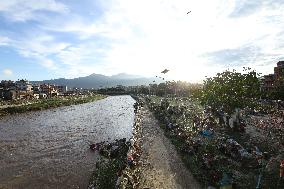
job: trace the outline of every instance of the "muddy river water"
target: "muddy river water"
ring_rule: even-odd
[[[69,188],[87,188],[89,178],[94,168],[94,164],[98,158],[97,154],[89,150],[88,144],[92,142],[98,142],[107,140],[111,141],[120,138],[131,138],[132,126],[134,118],[133,107],[134,100],[129,96],[112,96],[95,102],[35,112],[7,116],[0,118],[0,189],[13,188],[17,189],[20,188],[42,188],[56,188],[60,189]]]

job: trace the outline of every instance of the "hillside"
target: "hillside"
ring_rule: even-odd
[[[122,73],[119,74],[111,76],[107,76],[100,74],[92,74],[88,76],[84,77],[80,77],[72,79],[68,79],[62,78],[49,80],[39,81],[33,81],[33,83],[47,83],[59,85],[65,85],[71,88],[75,87],[80,88],[93,88],[98,89],[96,88],[113,87],[119,85],[128,86],[143,85],[147,85],[152,84],[154,80],[156,84],[157,83],[161,83],[159,82],[163,81],[153,77],[154,78],[148,78],[140,76],[133,75]]]

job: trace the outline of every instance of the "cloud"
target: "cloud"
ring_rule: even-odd
[[[68,12],[68,8],[65,5],[54,0],[11,0],[7,1],[0,1],[0,13],[1,13],[8,19],[12,21],[22,21],[33,20],[37,20],[40,15],[40,11],[46,11],[58,13],[64,13]]]
[[[13,75],[13,73],[11,69],[4,69],[3,72],[4,76],[9,76]]]
[[[0,46],[4,46],[8,45],[8,44],[10,41],[11,40],[7,37],[0,36]]]
[[[238,0],[240,1],[235,1],[235,7],[233,11],[230,15],[232,17],[247,16],[254,13],[262,8],[263,2],[258,0],[252,1]]]
[[[74,15],[71,17],[65,18],[65,16],[62,20],[62,17],[54,20],[54,19],[49,20],[47,19],[40,27],[44,30],[52,32],[69,33],[71,33],[77,36],[81,39],[85,39],[98,35],[106,33],[108,29],[104,25],[103,23],[94,23],[83,17],[82,17]]]
[[[35,38],[31,36],[26,36],[26,38],[18,39],[20,40],[15,40],[12,44],[19,52],[21,54],[27,57],[29,57],[35,55],[46,55],[55,54],[68,47],[69,45],[68,43],[60,42],[56,41],[51,35],[43,34],[37,34],[39,35]]]
[[[209,61],[217,65],[234,66],[242,66],[247,65],[251,63],[255,63],[258,58],[259,57],[263,55],[260,48],[255,46],[244,46],[234,49],[226,49],[213,52],[209,52],[203,55],[209,60]]]
[[[42,33],[33,33],[33,35],[30,35],[22,36],[19,38],[14,37],[14,39],[4,38],[5,39],[5,45],[13,48],[18,54],[27,59],[30,59],[41,65],[46,68],[52,69],[52,70],[56,69],[57,65],[55,64],[53,59],[50,57],[54,56],[59,53],[70,45],[71,44],[56,41],[54,37],[50,35]]]
[[[55,72],[59,77],[74,77],[94,73],[100,73],[110,75],[122,72],[151,76],[158,74],[163,69],[167,68],[171,70],[167,76],[177,79],[200,80],[205,76],[220,71],[226,67],[247,65],[265,68],[282,57],[284,49],[282,42],[284,38],[284,3],[278,0],[250,1],[234,0],[230,1],[224,0],[178,0],[174,2],[170,0],[143,0],[105,1],[101,0],[94,4],[89,1],[85,4],[74,1],[36,0],[24,1],[10,0],[12,1],[0,2],[0,12],[9,24],[13,25],[12,29],[3,27],[0,31],[0,44],[11,47],[24,58],[29,59]],[[191,14],[185,14],[190,10]]]
[[[283,1],[281,0],[256,0],[252,1],[242,0],[237,0],[239,1],[235,1],[235,5],[233,10],[231,14],[230,13],[230,17],[242,17],[257,13],[263,11],[278,9],[283,9]]]
[[[108,48],[83,44],[76,44],[72,48],[62,51],[59,55],[60,61],[71,64],[69,67],[75,75],[75,69],[83,68],[84,73],[98,71],[102,73],[113,74],[120,72],[127,72],[152,76],[158,73],[165,67],[170,68],[169,77],[198,80],[204,76],[224,69],[228,66],[251,65],[267,65],[281,56],[277,53],[283,50],[280,46],[279,34],[284,28],[283,12],[272,10],[272,5],[265,3],[259,4],[234,1],[229,2],[224,0],[202,1],[198,2],[179,0],[174,3],[168,0],[160,1],[144,1],[111,1],[100,20],[88,23],[78,19],[74,22],[68,22],[57,30],[49,28],[54,31],[77,33],[82,40],[86,36],[95,43],[98,37],[105,40],[108,44]],[[86,59],[91,60],[93,64],[88,63],[90,69],[86,69]],[[88,57],[93,54],[98,58],[93,60]],[[190,15],[185,14],[189,10],[193,10]],[[272,16],[275,20],[268,19]],[[241,15],[248,15],[242,18]]]

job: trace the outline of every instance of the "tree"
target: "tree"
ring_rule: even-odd
[[[204,81],[204,87],[201,100],[203,104],[210,105],[214,110],[218,110],[222,109],[226,113],[230,115],[234,112],[237,107],[241,109],[246,108],[255,108],[260,97],[260,82],[258,78],[259,74],[249,68],[244,68],[244,73],[240,73],[235,70],[231,71],[228,70],[218,74],[214,77],[208,78]]]
[[[156,91],[156,95],[161,96],[167,95],[166,94],[167,87],[166,83],[160,83],[160,85],[159,83]]]
[[[201,84],[191,84],[189,87],[189,92],[191,97],[193,98],[197,98],[197,99],[201,97],[203,90],[203,85]]]

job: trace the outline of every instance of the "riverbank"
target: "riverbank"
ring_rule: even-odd
[[[91,95],[64,97],[59,97],[61,98],[56,97],[47,99],[43,99],[31,101],[29,103],[25,103],[19,104],[18,103],[7,106],[0,107],[0,116],[3,116],[11,114],[28,112],[31,111],[35,111],[53,108],[64,106],[76,105],[79,104],[91,102],[105,98],[107,96],[103,95],[95,94],[96,95]]]
[[[90,180],[88,189],[103,188],[139,188],[139,182],[141,163],[140,165],[141,147],[141,109],[144,104],[140,102],[138,98],[133,97],[136,101],[133,106],[135,115],[132,130],[132,137],[127,141],[124,139],[117,139],[115,143],[107,143],[106,146],[104,141],[101,149],[101,143],[90,145],[90,148],[94,150],[94,151],[98,150],[101,155],[101,159],[96,165],[95,169]],[[107,148],[108,153],[107,157],[103,151]],[[112,157],[114,151],[116,155]]]
[[[277,127],[277,119],[271,121],[264,125],[263,116],[258,118],[262,125],[256,124],[249,124],[248,120],[244,131],[236,131],[219,123],[219,120],[209,111],[203,109],[196,100],[188,98],[168,98],[148,97],[146,100],[149,107],[159,121],[161,126],[165,131],[165,135],[170,139],[175,146],[180,156],[185,164],[193,174],[198,181],[207,187],[210,186],[215,188],[228,187],[241,189],[256,188],[257,186],[263,188],[282,188],[284,183],[279,177],[280,163],[284,158],[283,147],[283,130],[279,123]],[[265,131],[265,129],[269,131],[264,137],[259,130]],[[266,142],[262,140],[255,134],[259,133]]]
[[[172,188],[176,188],[180,189],[185,188],[200,189],[201,187],[197,181],[193,177],[189,170],[185,166],[171,141],[164,135],[164,132],[158,121],[140,99],[133,97],[139,102],[134,104],[135,120],[133,127],[133,135],[129,142],[128,142],[119,146],[128,146],[128,153],[125,148],[117,147],[116,143],[107,144],[111,155],[113,151],[112,149],[122,149],[116,154],[120,154],[118,156],[111,158],[102,154],[102,160],[96,164],[96,168],[90,182],[89,189],[98,188],[164,188],[168,189]],[[92,148],[101,151],[100,143],[89,146]],[[106,148],[104,144],[102,148]]]
[[[164,134],[164,130],[160,127],[160,123],[156,119],[153,114],[147,107],[142,109],[142,121],[141,125],[142,131],[142,152],[141,159],[142,163],[141,176],[141,188],[159,188],[170,189],[174,188],[179,189],[187,188],[194,189],[201,189],[201,187],[195,179],[192,174],[185,166],[177,152],[174,145],[171,142]]]

